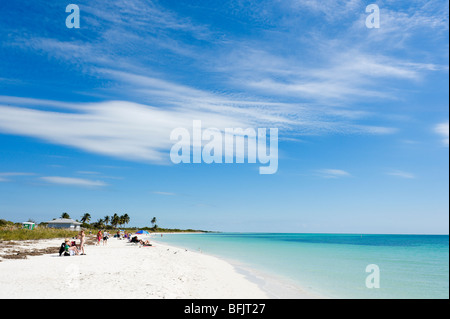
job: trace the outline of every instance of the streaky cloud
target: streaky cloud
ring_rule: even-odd
[[[42,180],[49,183],[54,184],[71,186],[88,187],[100,187],[107,186],[107,184],[102,181],[97,180],[93,180],[78,178],[69,177],[53,176],[45,176],[40,178]]]

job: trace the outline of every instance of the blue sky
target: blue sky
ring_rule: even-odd
[[[74,1],[80,8],[80,29],[67,29],[65,8],[71,2],[51,1],[10,1],[2,5],[0,24],[0,218],[17,221],[33,219],[39,222],[49,220],[67,212],[77,220],[88,211],[94,221],[107,215],[128,213],[132,226],[150,225],[151,217],[156,216],[160,226],[228,231],[395,233],[449,233],[449,186],[448,1],[323,1],[301,0],[268,1],[107,1]],[[204,127],[279,128],[278,172],[272,175],[259,175],[258,164],[173,164],[170,160],[170,131],[177,127],[192,128],[192,120],[201,120]],[[380,7],[380,28],[367,28],[365,7],[373,2]]]

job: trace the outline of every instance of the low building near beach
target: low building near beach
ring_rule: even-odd
[[[73,230],[80,230],[80,225],[82,225],[82,223],[81,223],[69,218],[58,218],[47,222],[49,228],[65,228]]]

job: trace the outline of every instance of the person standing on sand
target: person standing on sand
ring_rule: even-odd
[[[102,237],[102,233],[100,229],[97,234],[97,246],[101,245],[100,244],[100,240],[101,242],[103,235]]]
[[[106,245],[107,243],[107,239],[108,241],[109,236],[108,232],[105,230],[103,234],[103,245]]]
[[[81,230],[80,235],[79,233],[80,241],[80,247],[81,255],[86,255],[84,249],[85,239],[85,235],[84,230]]]

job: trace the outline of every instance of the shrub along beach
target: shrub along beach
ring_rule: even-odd
[[[74,237],[80,232],[76,231],[65,229],[43,228],[39,227],[33,230],[24,229],[20,227],[16,226],[10,227],[0,227],[0,240],[4,241],[8,241],[15,240],[13,241],[24,240],[33,240],[44,239]]]

